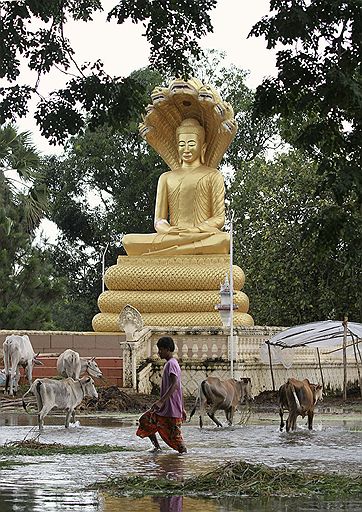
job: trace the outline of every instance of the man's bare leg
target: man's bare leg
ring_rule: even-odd
[[[154,451],[161,451],[161,447],[160,446],[157,438],[155,434],[150,434],[152,435],[148,436],[154,448]]]
[[[187,453],[187,449],[185,445],[183,443],[179,448],[179,450],[178,450],[180,454],[185,453]]]

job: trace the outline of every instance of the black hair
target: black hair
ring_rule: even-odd
[[[165,348],[170,350],[170,352],[174,352],[175,350],[175,346],[174,341],[171,337],[167,336],[165,336],[158,339],[157,346],[159,348]]]

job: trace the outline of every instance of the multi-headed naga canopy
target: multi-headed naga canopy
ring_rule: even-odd
[[[206,144],[205,165],[211,167],[216,168],[233,139],[237,130],[237,124],[234,118],[233,109],[229,103],[223,101],[215,89],[211,86],[202,84],[198,79],[193,78],[187,81],[176,79],[170,82],[168,88],[156,87],[151,94],[152,104],[146,107],[146,113],[142,122],[139,127],[140,134],[158,153],[172,170],[179,167],[179,160],[176,136],[176,129],[185,118],[196,118],[205,130],[205,140]]]

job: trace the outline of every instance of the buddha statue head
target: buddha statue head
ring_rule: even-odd
[[[205,136],[205,130],[195,118],[188,118],[183,120],[176,130],[176,140],[178,147],[179,163],[184,166],[193,168],[205,163],[205,159],[204,158],[206,149]]]

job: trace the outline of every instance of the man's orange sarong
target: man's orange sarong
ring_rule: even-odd
[[[136,435],[142,438],[159,433],[160,436],[166,444],[175,450],[179,451],[184,445],[183,437],[181,432],[182,418],[164,417],[152,411],[148,411],[139,418],[139,426],[136,432]]]

